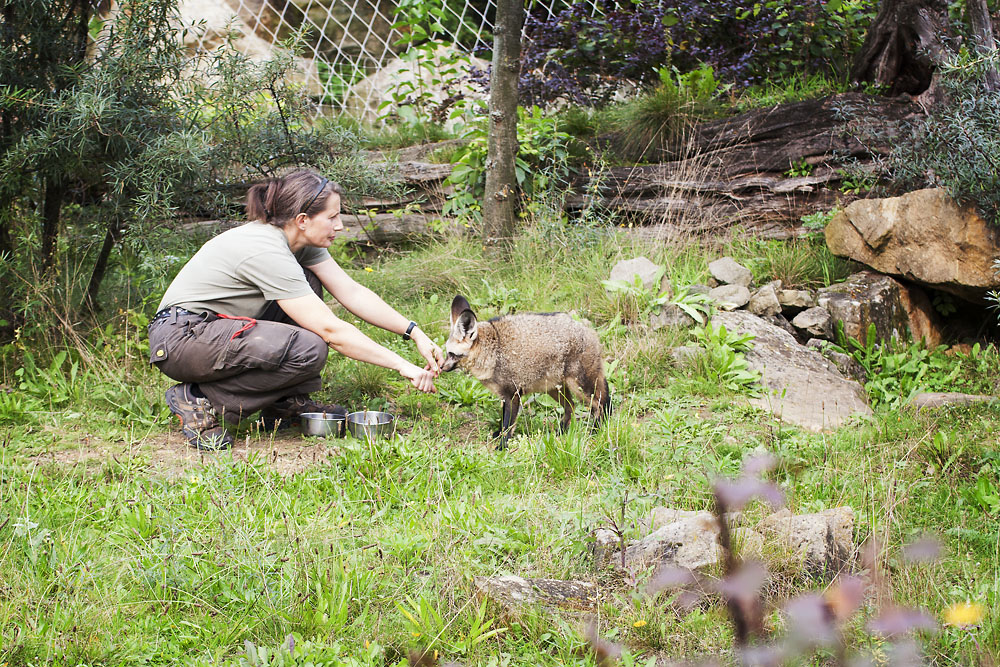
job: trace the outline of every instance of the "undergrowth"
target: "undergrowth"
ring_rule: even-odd
[[[559,407],[545,396],[527,398],[509,450],[495,452],[489,438],[500,418],[499,401],[466,375],[443,374],[437,397],[418,394],[393,376],[332,354],[325,371],[324,398],[397,412],[401,431],[393,441],[303,440],[297,431],[272,433],[251,422],[239,426],[235,452],[203,457],[187,449],[161,398],[170,381],[149,368],[143,330],[154,300],[124,310],[100,328],[62,327],[56,317],[2,349],[0,411],[0,664],[404,665],[412,651],[470,665],[595,664],[586,623],[542,608],[511,610],[475,595],[475,578],[503,575],[596,581],[603,585],[596,631],[640,665],[658,657],[679,660],[728,655],[734,640],[725,606],[710,596],[683,614],[668,595],[642,596],[651,572],[636,572],[632,583],[592,567],[591,533],[613,519],[626,539],[639,538],[652,507],[711,510],[716,479],[737,476],[751,452],[769,451],[778,463],[768,475],[796,514],[847,505],[855,510],[854,543],[879,540],[887,566],[886,594],[937,619],[938,632],[919,632],[921,650],[932,664],[974,664],[1000,650],[997,513],[1000,509],[1000,408],[990,404],[915,413],[897,401],[909,386],[995,391],[996,350],[990,345],[954,356],[909,344],[877,349],[866,341],[846,348],[867,360],[875,415],[829,434],[800,431],[747,404],[753,379],[720,371],[739,371],[729,356],[753,343],[706,327],[694,338],[717,361],[711,367],[677,366],[670,351],[691,341],[689,331],[626,326],[621,303],[599,283],[616,261],[642,255],[663,266],[675,287],[708,281],[707,262],[725,253],[749,262],[759,282],[778,277],[789,284],[814,286],[841,275],[843,269],[814,246],[738,239],[723,248],[683,244],[644,245],[600,228],[568,229],[559,221],[534,219],[505,261],[488,264],[475,240],[458,239],[360,260],[346,268],[442,343],[449,327],[447,304],[460,291],[487,317],[508,312],[570,310],[595,327],[604,345],[614,410],[607,423],[592,431],[581,406],[569,431],[557,433]],[[828,585],[797,570],[789,554],[770,549],[763,554],[771,574],[761,594],[771,610],[803,592],[823,593]],[[851,649],[880,655],[893,645],[889,637],[868,631],[882,598],[870,598],[842,632]],[[944,544],[942,557],[930,565],[901,559],[902,547],[929,532]],[[975,624],[948,624],[947,611],[967,601],[988,610]],[[415,360],[412,343],[359,323],[373,338]],[[767,632],[783,633],[789,617],[775,610],[763,619]],[[743,510],[750,521],[767,513],[754,502]]]

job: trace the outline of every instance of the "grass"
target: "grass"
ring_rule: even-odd
[[[591,321],[605,345],[616,412],[594,433],[579,423],[560,436],[556,409],[537,399],[527,400],[509,451],[496,453],[487,441],[499,418],[499,402],[462,374],[442,375],[439,396],[420,395],[389,374],[331,354],[322,398],[369,407],[387,407],[400,415],[401,436],[371,445],[349,438],[324,445],[243,425],[237,436],[246,460],[228,453],[203,458],[185,448],[161,399],[170,382],[146,365],[141,312],[127,311],[109,328],[72,340],[35,350],[25,338],[4,349],[0,398],[0,665],[290,664],[396,665],[416,648],[468,665],[592,665],[581,620],[537,608],[513,612],[473,594],[472,578],[500,574],[593,580],[605,585],[599,631],[637,654],[685,659],[729,654],[733,638],[723,605],[708,603],[679,615],[665,598],[647,599],[609,573],[592,571],[589,533],[625,511],[626,538],[639,537],[638,520],[656,505],[698,510],[710,508],[713,477],[736,474],[746,453],[763,446],[780,459],[770,478],[785,490],[795,513],[849,505],[856,511],[855,543],[877,536],[885,543],[889,591],[899,603],[922,607],[940,620],[947,605],[970,600],[989,610],[981,626],[919,636],[931,664],[968,665],[1000,652],[1000,534],[990,493],[1000,494],[1000,407],[985,405],[923,413],[879,409],[874,418],[832,433],[812,434],[787,426],[670,361],[669,347],[687,342],[686,332],[627,328],[600,284],[616,261],[642,254],[666,266],[674,286],[707,280],[707,262],[725,253],[748,263],[758,284],[777,277],[792,285],[817,285],[845,271],[818,246],[738,239],[723,247],[688,244],[645,246],[597,231],[584,242],[537,223],[514,248],[509,261],[489,264],[474,241],[456,240],[378,259],[353,272],[442,343],[447,334],[449,300],[460,291],[488,316],[506,310],[574,310]],[[768,603],[826,586],[798,572],[774,549],[765,550],[772,571]],[[901,560],[900,546],[929,531],[947,546],[943,558],[927,565]],[[863,630],[876,611],[871,600],[847,632],[851,646],[884,655],[889,642]],[[992,386],[996,357],[992,351],[958,376],[972,386]],[[373,337],[415,360],[413,345],[362,324]],[[279,449],[288,460],[326,452],[316,463],[282,470],[273,460]],[[772,631],[784,626],[780,613],[766,616]],[[746,509],[748,522],[764,516],[761,505]],[[817,655],[802,664],[824,664]]]

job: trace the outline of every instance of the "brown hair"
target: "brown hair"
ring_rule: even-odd
[[[310,170],[300,170],[279,178],[270,179],[264,182],[253,185],[248,191],[246,201],[246,214],[248,219],[267,223],[280,228],[299,214],[314,215],[324,211],[332,194],[342,195],[343,191],[340,185]]]

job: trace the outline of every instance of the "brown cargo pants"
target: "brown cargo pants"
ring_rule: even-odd
[[[151,363],[169,377],[179,382],[196,383],[224,420],[234,423],[260,409],[269,406],[284,397],[314,392],[322,388],[320,373],[326,362],[328,347],[321,337],[293,323],[273,301],[252,327],[233,337],[247,322],[243,320],[220,319],[212,314],[177,314],[174,310],[164,319],[151,323],[148,329]],[[310,280],[311,285],[323,295],[318,280]],[[315,278],[307,270],[307,277]]]

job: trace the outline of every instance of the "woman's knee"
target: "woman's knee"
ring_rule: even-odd
[[[294,346],[294,353],[288,355],[304,368],[318,373],[325,365],[329,350],[325,341],[318,335],[310,331],[302,329],[298,334]]]

